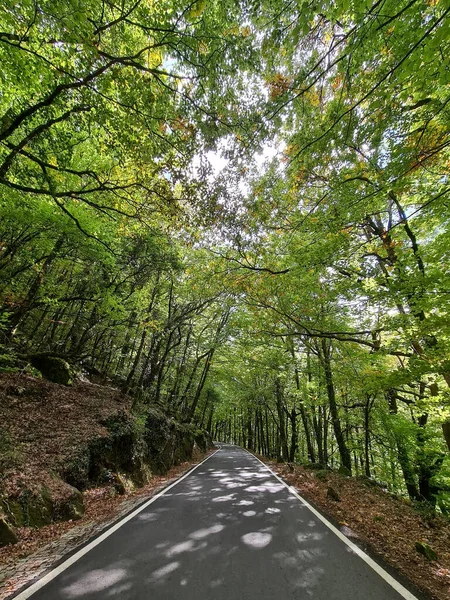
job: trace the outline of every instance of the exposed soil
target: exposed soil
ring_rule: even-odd
[[[450,521],[441,517],[436,518],[420,514],[407,500],[394,497],[378,487],[358,479],[342,476],[332,472],[318,472],[299,466],[289,466],[269,461],[263,457],[259,457],[309,501],[339,524],[343,533],[365,545],[410,580],[434,600],[448,600],[450,596]],[[416,551],[415,545],[417,541],[428,544],[438,555],[438,561],[430,561]],[[333,500],[327,494],[330,487],[337,492],[340,501]]]
[[[113,388],[78,382],[72,387],[55,384],[38,378],[16,374],[0,375],[0,435],[3,439],[0,461],[3,472],[0,483],[4,493],[9,496],[24,488],[31,490],[35,487],[47,482],[50,473],[59,472],[66,462],[71,460],[90,439],[107,436],[107,429],[100,424],[111,415],[130,410],[132,399]]]

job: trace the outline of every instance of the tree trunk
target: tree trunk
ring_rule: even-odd
[[[442,424],[443,435],[449,450],[450,452],[450,421],[446,421],[446,422]]]
[[[291,444],[289,454],[289,462],[293,463],[295,461],[295,457],[298,447],[298,438],[297,419],[297,415],[294,408],[292,409],[289,415],[290,420],[291,424]]]
[[[253,439],[252,419],[250,409],[247,414],[247,448],[252,451],[254,450]]]
[[[420,500],[420,495],[416,483],[415,474],[408,455],[407,449],[401,437],[394,427],[394,436],[397,448],[397,457],[403,474],[406,487],[410,498],[416,500]],[[397,414],[398,411],[396,399],[396,394],[395,390],[389,389],[386,393],[386,398],[388,402],[389,410],[390,414]]]
[[[302,399],[301,401],[300,399],[299,408],[305,435],[309,460],[313,463],[315,463],[315,455],[314,448],[311,437],[310,426],[308,416],[305,410]],[[295,376],[296,388],[299,393],[301,388],[300,383],[299,371],[297,367],[295,367]],[[308,357],[308,380],[310,381],[311,374],[309,368],[309,355]],[[295,354],[293,346],[291,348],[291,354],[294,360],[295,358]],[[297,428],[295,423],[295,428],[297,433]],[[296,446],[297,444],[297,438],[296,440]],[[294,452],[295,455],[295,449]]]
[[[328,342],[323,338],[321,341],[321,351],[319,355],[321,359],[324,370],[325,376],[327,393],[332,420],[333,428],[337,444],[342,465],[346,467],[351,473],[352,469],[351,457],[344,438],[339,417],[337,408],[335,391],[332,373],[330,355],[330,347]]]
[[[370,416],[371,404],[372,400],[369,394],[367,394],[364,409],[364,451],[365,461],[364,463],[365,475],[370,478],[371,477],[370,466]]]
[[[281,386],[279,379],[277,377],[276,382],[276,404],[279,421],[279,429],[281,456],[279,457],[283,461],[289,460],[289,453],[285,423],[284,414],[284,408],[283,397],[282,393]]]

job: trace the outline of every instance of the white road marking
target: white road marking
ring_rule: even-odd
[[[76,562],[96,546],[102,542],[121,527],[179,483],[213,456],[220,450],[220,448],[213,453],[174,482],[118,522],[98,537],[70,557],[54,569],[38,580],[25,590],[14,597],[14,600],[25,600],[29,598],[36,592]]]
[[[386,571],[360,548],[350,540],[329,521],[302,497],[293,486],[290,486],[284,481],[268,466],[255,456],[249,452],[249,454],[264,466],[268,470],[299,500],[322,522],[340,539],[348,546],[381,577],[406,600],[419,600],[415,596]]]
[[[125,524],[188,476],[223,448],[219,447],[216,451],[170,485],[132,512],[91,542],[85,546],[62,563],[15,597],[14,600],[25,600],[29,598],[36,592],[64,571]],[[254,455],[249,453],[252,457],[264,466],[277,479],[322,522],[357,555],[363,560],[381,577],[406,600],[419,600],[355,544],[351,541],[301,496],[294,487],[287,484],[269,467]]]

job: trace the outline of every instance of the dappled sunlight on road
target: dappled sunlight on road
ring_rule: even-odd
[[[106,591],[111,587],[123,582],[127,574],[127,568],[112,567],[108,569],[95,569],[86,573],[83,577],[81,577],[75,582],[63,588],[64,594],[66,598],[77,598],[89,594]]]
[[[198,547],[193,540],[186,540],[188,541],[181,542],[173,546],[165,553],[168,558],[175,556],[184,552],[196,551]]]
[[[331,599],[330,590],[335,589],[336,571],[344,574],[332,600],[393,600],[399,597],[394,594],[379,595],[370,582],[371,572],[358,573],[356,561],[362,562],[353,553],[343,552],[345,546],[278,480],[251,455],[237,448],[227,446],[112,535],[110,544],[101,544],[58,578],[59,594],[50,598],[97,600],[105,598],[168,600],[176,599],[185,600],[265,600],[276,596],[320,600]],[[364,581],[364,595],[355,595],[355,581]],[[48,600],[43,594],[40,600]]]
[[[251,532],[242,536],[241,539],[246,545],[252,548],[257,548],[255,549],[263,548],[271,543],[272,537],[271,533],[259,532]]]
[[[180,567],[180,562],[174,562],[168,563],[168,564],[158,569],[153,572],[151,577],[150,580],[157,581],[161,580],[162,579]]]
[[[212,534],[221,532],[224,528],[224,526],[220,524],[219,524],[209,527],[211,528],[197,530],[188,536],[194,539],[202,539]]]

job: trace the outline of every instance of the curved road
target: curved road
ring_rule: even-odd
[[[63,565],[51,575],[59,574],[33,594],[33,586],[18,596],[20,600],[31,597],[35,600],[98,600],[119,598],[123,600],[285,600],[292,599],[337,600],[396,600],[415,597],[401,587],[397,591],[379,574],[315,515],[276,476],[254,457],[240,448],[224,445],[222,449],[173,486],[67,568]]]

